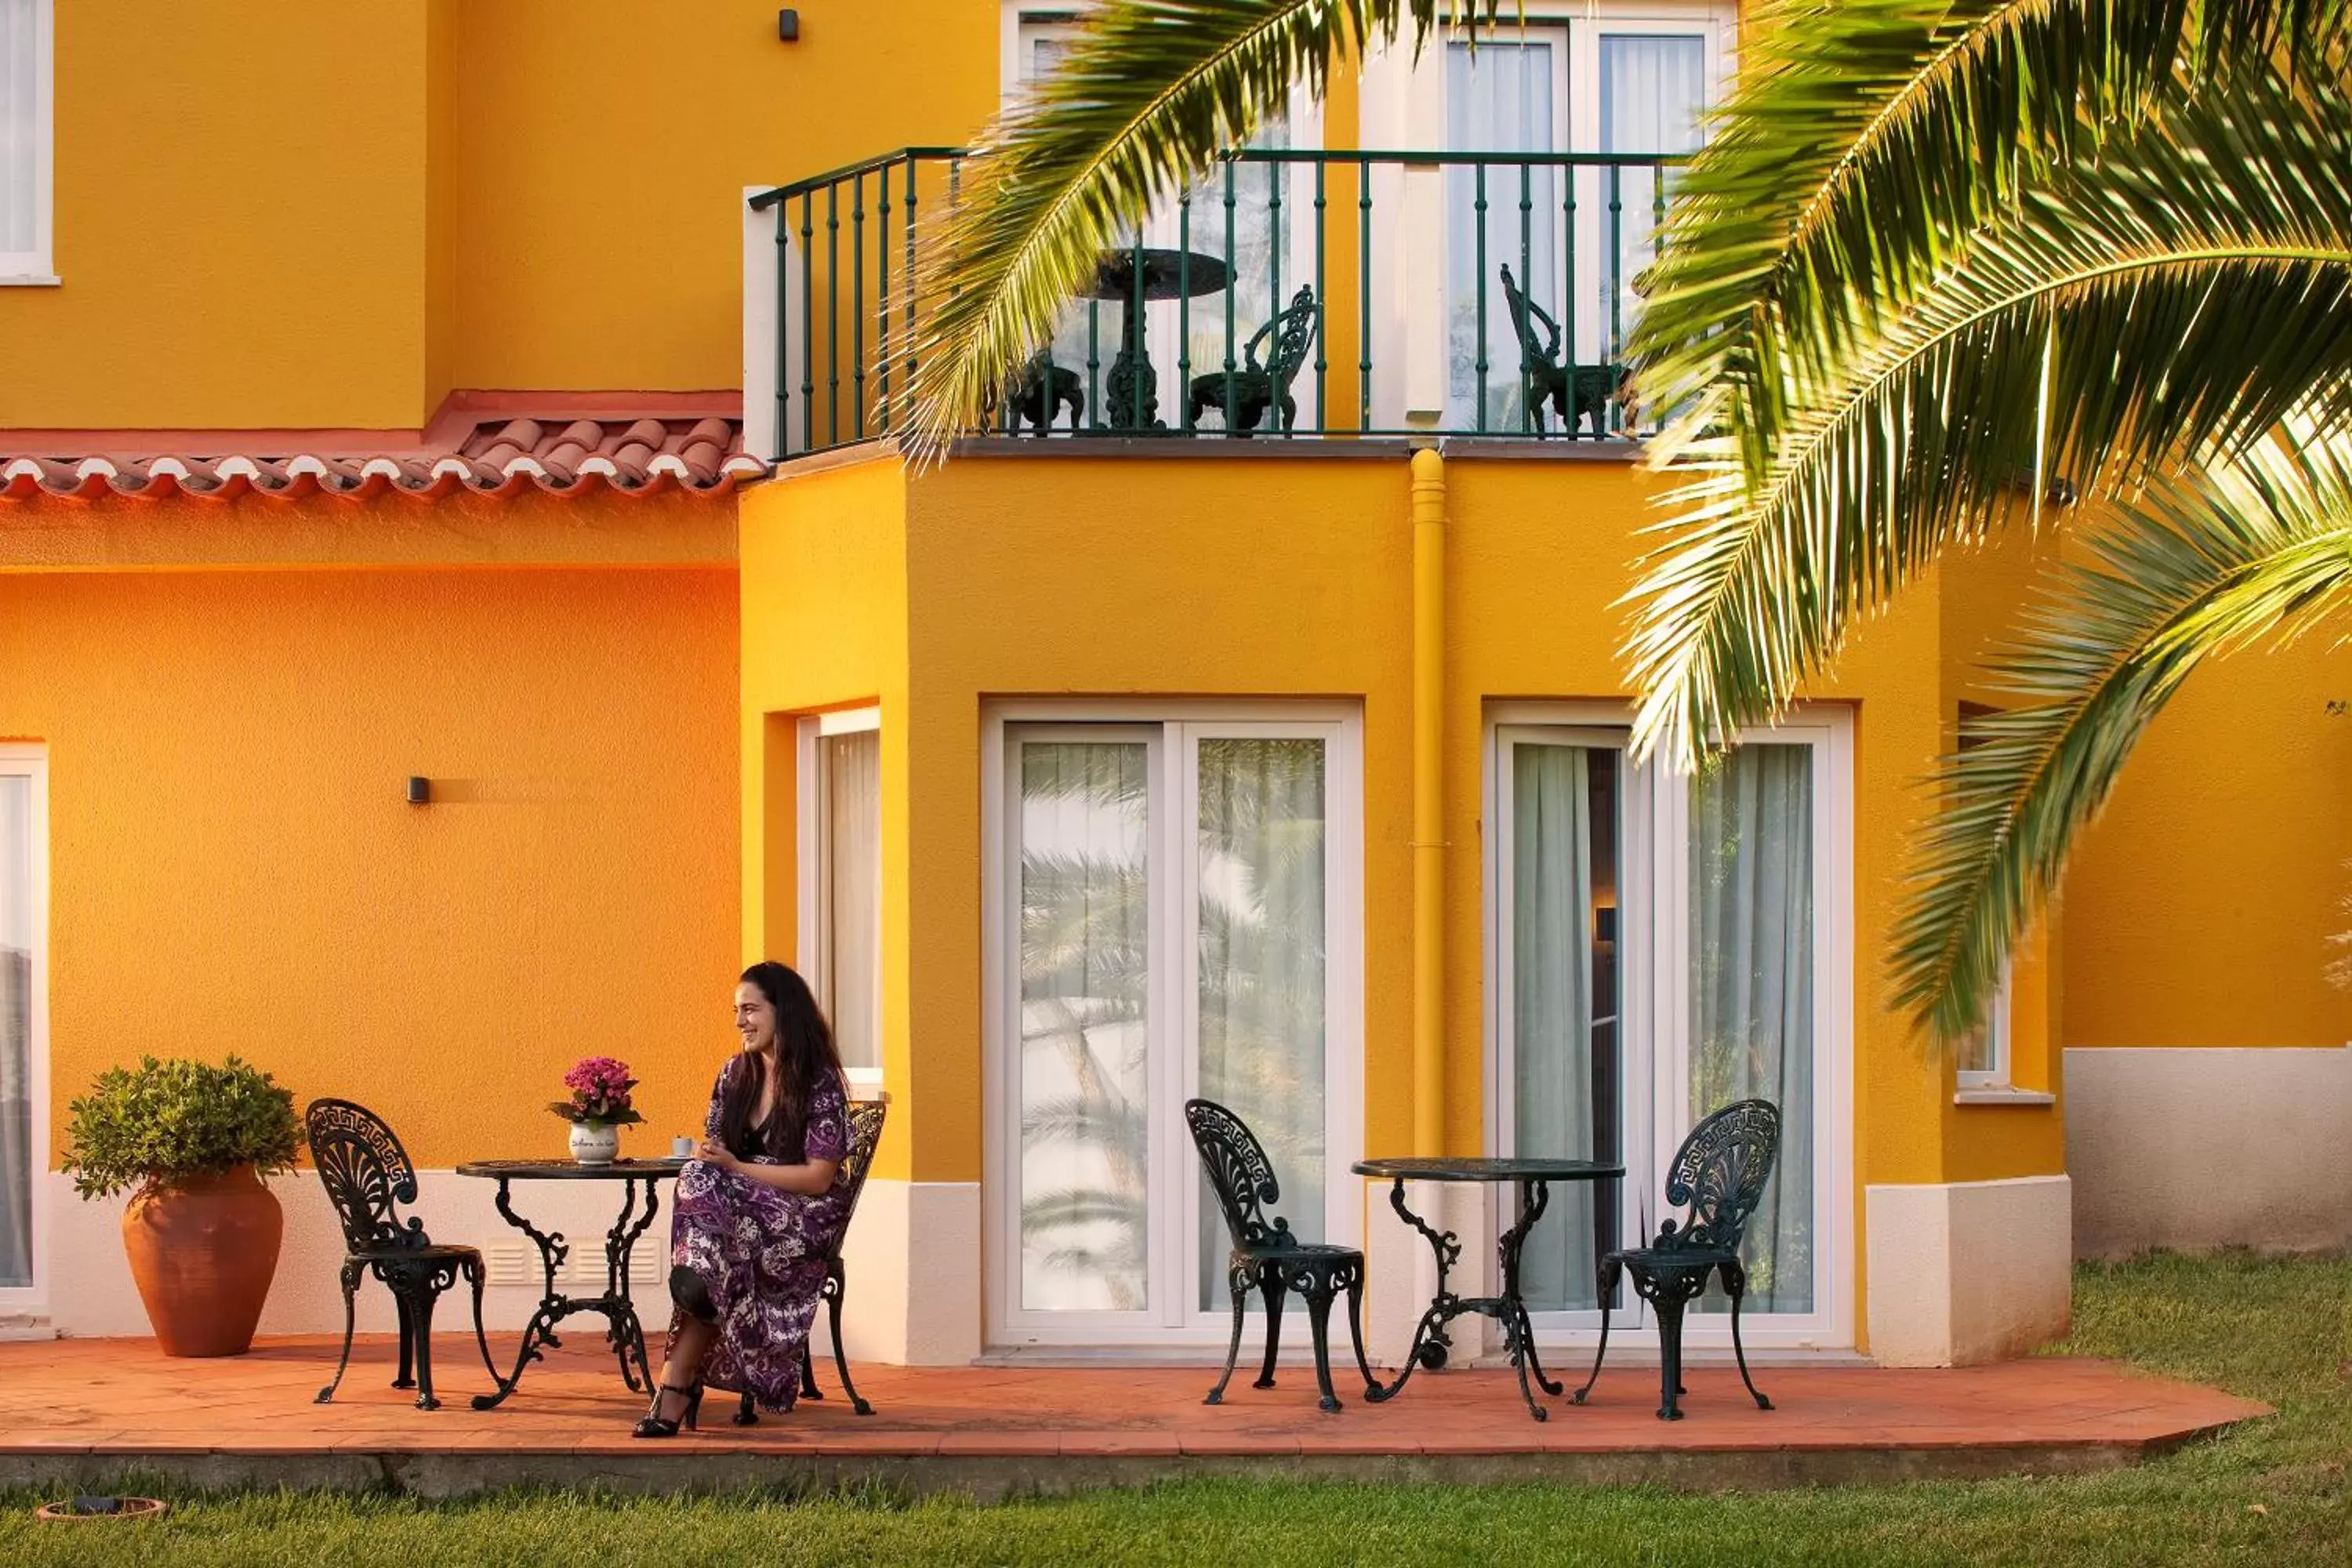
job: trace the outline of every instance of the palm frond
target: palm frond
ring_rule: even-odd
[[[1815,374],[1782,362],[1790,418],[1759,479],[1749,474],[1731,434],[1687,439],[1678,460],[1692,479],[1666,498],[1672,542],[1649,561],[1627,653],[1642,698],[1635,741],[1691,766],[1738,727],[1769,718],[1835,648],[1855,615],[1884,601],[1955,537],[1981,533],[2026,503],[2014,479],[2053,463],[2089,492],[2121,486],[2200,451],[2231,449],[2258,437],[2315,389],[2342,389],[2352,368],[2352,105],[2342,93],[2304,95],[2275,79],[2249,78],[2210,94],[2082,170],[2019,193],[2017,216],[1980,233],[1909,301]]]
[[[2328,53],[2343,37],[2352,7],[2339,0],[1775,0],[1751,11],[1738,86],[1717,117],[1718,133],[1675,182],[1675,204],[1643,288],[1649,300],[1630,352],[1645,403],[1663,409],[1699,399],[1742,437],[1740,456],[1751,474],[1766,464],[1783,414],[1780,362],[1790,354],[1817,366],[1936,272],[1970,233],[2049,171],[2075,165],[2215,80]]]
[[[1409,31],[1416,50],[1435,26],[1491,24],[1501,0],[1116,0],[1085,15],[1078,37],[1055,71],[1005,110],[978,145],[943,236],[924,247],[917,289],[937,304],[919,333],[907,450],[919,458],[938,456],[955,437],[978,426],[1015,366],[1051,334],[1056,313],[1093,279],[1102,252],[1161,199],[1181,191],[1286,106],[1295,84],[1321,98],[1332,63]]]
[[[2094,542],[2095,560],[2069,569],[2028,613],[2019,640],[1993,661],[1991,686],[2020,705],[1969,721],[1966,747],[1945,762],[1938,780],[1945,805],[1921,841],[1899,925],[1892,973],[1895,998],[1937,1042],[1950,1044],[1979,1023],[2004,959],[2055,886],[2073,841],[2102,807],[2138,736],[2201,662],[2263,640],[2294,637],[2352,596],[2352,433],[2338,428],[2329,437],[2279,436],[2199,479],[2161,482]]]

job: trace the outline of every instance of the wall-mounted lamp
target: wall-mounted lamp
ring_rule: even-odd
[[[413,805],[431,804],[431,780],[422,776],[411,776],[407,782],[407,802]]]
[[[800,20],[797,9],[784,8],[778,12],[778,36],[781,41],[788,43],[797,41],[800,36]]]

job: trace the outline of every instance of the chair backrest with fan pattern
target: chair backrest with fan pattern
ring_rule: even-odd
[[[1256,1137],[1235,1113],[1214,1101],[1195,1098],[1185,1104],[1185,1116],[1211,1185],[1224,1215],[1236,1251],[1287,1245],[1295,1239],[1286,1218],[1266,1214],[1266,1207],[1279,1201],[1279,1186],[1267,1156]]]
[[[1669,1205],[1688,1211],[1683,1217],[1665,1219],[1654,1244],[1659,1250],[1701,1250],[1736,1252],[1774,1169],[1780,1143],[1780,1114],[1772,1102],[1748,1099],[1727,1106],[1701,1120],[1685,1139],[1668,1169],[1664,1195]]]
[[[352,1101],[323,1098],[310,1103],[304,1113],[305,1131],[314,1166],[341,1220],[349,1250],[354,1254],[412,1250],[431,1245],[420,1220],[400,1217],[399,1205],[415,1204],[418,1193],[415,1169],[398,1139],[378,1116]]]

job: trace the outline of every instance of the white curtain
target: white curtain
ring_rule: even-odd
[[[1593,845],[1590,753],[1582,747],[1523,744],[1513,747],[1511,932],[1514,1089],[1514,1152],[1521,1155],[1588,1158],[1596,1154],[1593,1090]],[[1522,1253],[1522,1290],[1530,1307],[1538,1310],[1588,1309],[1595,1304],[1594,1191],[1573,1183],[1554,1189],[1547,1214],[1531,1231]]]
[[[1814,1303],[1813,1160],[1814,963],[1812,752],[1803,745],[1755,743],[1741,746],[1690,784],[1690,1114],[1694,1121],[1735,1100],[1761,1097],[1781,1112],[1781,1143],[1775,1174],[1747,1229],[1743,1256],[1750,1273],[1748,1308],[1763,1311],[1809,1313]],[[1725,1308],[1718,1296],[1705,1303],[1708,1310]]]
[[[39,55],[39,12],[46,0],[0,0],[0,257],[32,251],[37,245],[41,130],[37,118],[37,95],[41,61]]]
[[[1478,221],[1479,174],[1474,168],[1449,164],[1446,174],[1448,393],[1445,424],[1451,428],[1517,431],[1523,428],[1522,351],[1500,283],[1500,269],[1507,265],[1522,289],[1557,321],[1564,321],[1555,259],[1563,211],[1558,173],[1548,167],[1497,163],[1485,168],[1486,221]],[[1446,151],[1459,153],[1554,152],[1556,147],[1555,78],[1564,40],[1494,41],[1448,44],[1445,63]],[[1485,336],[1479,334],[1479,309],[1484,297]],[[1478,369],[1482,341],[1486,368],[1482,381]]]
[[[1687,153],[1703,144],[1700,118],[1705,107],[1705,41],[1698,37],[1604,34],[1601,42],[1600,79],[1601,152],[1631,154]],[[1618,361],[1623,334],[1630,331],[1640,309],[1632,287],[1651,260],[1658,205],[1664,198],[1656,173],[1646,169],[1626,169],[1613,174],[1604,167],[1600,178],[1617,182],[1615,191],[1601,190],[1602,212],[1615,199],[1617,240],[1612,275],[1602,282],[1612,297],[1604,301],[1604,321],[1619,336],[1608,345],[1609,359]]]
[[[0,775],[0,1288],[26,1288],[32,1284],[31,1200],[36,1171],[31,1142],[32,1076],[30,1014],[32,910],[30,817],[31,780],[21,775]]]
[[[1142,742],[1028,742],[1021,744],[1019,834],[1021,1033],[1019,1077],[1022,1305],[1038,1310],[1140,1310],[1146,1306],[1149,1223],[1149,752]]]
[[[829,965],[826,995],[837,1045],[845,1068],[880,1067],[879,1019],[881,883],[879,830],[879,735],[869,731],[824,737],[827,849],[826,910]]]
[[[1279,1211],[1303,1240],[1325,1239],[1326,1175],[1327,824],[1325,742],[1312,739],[1203,739],[1198,742],[1198,986],[1197,1080],[1200,1094],[1236,1111],[1264,1144],[1280,1185]],[[1225,1263],[1231,1246],[1220,1209],[1202,1178],[1200,1226],[1200,1307],[1213,1310],[1227,1304]]]

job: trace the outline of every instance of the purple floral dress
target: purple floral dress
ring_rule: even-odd
[[[790,1410],[798,1393],[801,1358],[821,1296],[824,1256],[838,1243],[847,1222],[847,1199],[840,1175],[827,1192],[814,1196],[788,1193],[697,1160],[686,1163],[677,1181],[670,1250],[672,1266],[688,1268],[701,1279],[718,1314],[718,1335],[702,1371],[703,1382],[713,1387],[751,1394],[757,1404],[772,1411]],[[846,1099],[840,1081],[826,1074],[813,1090],[802,1130],[785,1127],[773,1116],[763,1132],[767,1151],[753,1163],[782,1165],[811,1161],[846,1162],[849,1147]],[[730,1073],[753,1070],[740,1053],[729,1060],[715,1082],[705,1131],[717,1139]],[[668,1345],[673,1349],[683,1314],[673,1316]]]

